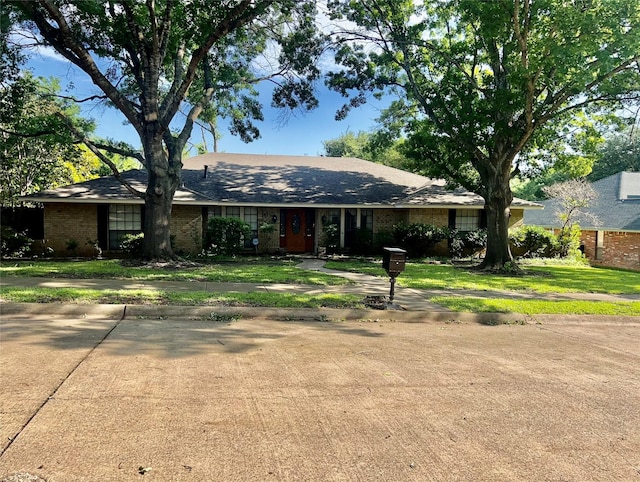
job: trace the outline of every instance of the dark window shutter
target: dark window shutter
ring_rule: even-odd
[[[480,212],[479,227],[480,229],[484,229],[487,228],[487,214],[485,209],[482,209]]]
[[[97,204],[97,223],[98,243],[100,248],[104,250],[108,250],[108,230],[109,208],[109,204]]]
[[[454,209],[449,209],[449,215],[448,224],[449,228],[454,229],[456,225],[456,210]]]

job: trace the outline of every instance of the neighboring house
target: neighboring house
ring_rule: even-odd
[[[327,246],[323,226],[333,224],[339,226],[339,249],[349,249],[353,244],[358,230],[366,229],[375,236],[400,222],[416,222],[455,227],[466,232],[483,226],[484,200],[479,196],[461,189],[452,191],[445,189],[445,181],[432,179],[360,159],[298,156],[286,156],[210,153],[183,160],[182,184],[175,193],[171,223],[174,247],[177,251],[197,253],[203,249],[202,242],[208,219],[218,216],[241,218],[250,225],[259,252],[319,253]],[[84,249],[81,254],[91,254],[90,241],[97,241],[104,252],[116,251],[124,234],[140,232],[143,226],[144,204],[110,176],[38,193],[22,199],[44,204],[44,243],[59,253],[64,253],[69,240],[76,240]],[[511,226],[521,222],[524,210],[539,208],[537,204],[521,200],[513,200]],[[146,172],[142,170],[124,172],[125,177],[142,192],[145,188]],[[252,240],[246,240],[246,249],[253,249]],[[258,229],[270,225],[272,229]]]
[[[585,254],[592,264],[606,266],[640,270],[640,172],[620,172],[591,184],[599,196],[587,210],[597,221],[580,221],[581,237]],[[558,209],[554,200],[541,202],[545,207],[544,211],[526,211],[524,219],[525,224],[559,229],[560,225],[556,213]]]

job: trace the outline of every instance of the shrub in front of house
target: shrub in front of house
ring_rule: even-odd
[[[583,257],[583,254],[580,249],[581,238],[581,231],[579,225],[573,224],[572,226],[562,229],[557,236],[557,247],[560,257],[579,259]]]
[[[453,258],[458,258],[475,255],[486,248],[487,240],[487,229],[478,229],[470,231],[460,231],[452,228],[448,229],[449,248],[450,256]]]
[[[120,244],[119,249],[129,256],[133,258],[138,258],[142,256],[144,239],[144,233],[139,233],[137,234],[125,234]]]
[[[328,254],[334,254],[339,252],[340,236],[339,225],[332,223],[327,222],[323,224],[323,230],[324,244],[326,247]]]
[[[558,251],[557,238],[553,232],[539,226],[523,226],[513,230],[510,234],[510,240],[514,255],[525,258],[554,257],[558,255]]]
[[[354,254],[369,255],[374,253],[374,240],[373,233],[370,229],[364,228],[358,228],[354,235],[352,247],[352,251]]]
[[[31,252],[31,247],[33,240],[26,233],[26,231],[18,231],[8,226],[2,226],[0,231],[1,243],[1,249],[0,253],[3,258],[10,257],[15,257],[20,258],[25,256]]]
[[[400,223],[393,226],[392,231],[393,239],[396,245],[406,250],[409,257],[423,257],[429,254],[432,248],[441,241],[447,239],[448,229],[444,227],[439,227],[434,225],[419,223]]]
[[[206,254],[214,256],[232,256],[242,253],[244,249],[244,240],[251,236],[251,228],[247,223],[238,218],[227,218],[217,217],[209,220],[205,237],[205,250]]]

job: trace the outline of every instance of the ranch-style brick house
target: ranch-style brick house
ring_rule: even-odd
[[[591,215],[589,221],[580,221],[581,239],[585,255],[593,265],[597,265],[629,269],[640,270],[640,172],[622,172],[596,181],[591,184],[598,194],[597,198],[587,210]],[[561,227],[556,215],[557,207],[554,200],[540,202],[545,207],[544,211],[527,211],[524,220],[526,225],[537,225],[557,230]]]
[[[322,226],[333,223],[339,227],[339,248],[349,250],[359,229],[366,229],[375,235],[389,229],[399,222],[415,222],[454,227],[466,232],[484,226],[484,199],[463,189],[447,190],[444,182],[356,158],[209,153],[183,160],[182,183],[175,193],[172,212],[171,228],[175,251],[196,254],[203,250],[203,238],[208,220],[217,216],[241,218],[251,226],[254,238],[245,242],[248,250],[261,252],[320,253],[327,247]],[[79,246],[76,254],[89,256],[94,253],[90,242],[97,241],[104,254],[117,251],[123,235],[139,233],[143,227],[144,202],[127,191],[112,175],[31,195],[21,200],[40,203],[44,206],[44,245],[65,256],[70,241],[75,240]],[[524,210],[540,208],[538,204],[515,198],[509,223],[513,226],[522,222]],[[122,173],[138,190],[145,190],[146,173],[143,169]],[[272,229],[264,229],[265,223],[274,225]]]

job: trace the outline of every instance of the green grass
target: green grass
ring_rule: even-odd
[[[640,316],[640,302],[616,302],[561,300],[550,301],[544,300],[520,300],[491,298],[490,299],[465,297],[437,296],[429,300],[453,311],[483,313],[517,313],[527,315],[550,314],[605,315]]]
[[[343,285],[351,283],[344,278],[298,269],[294,261],[249,261],[241,259],[233,261],[199,265],[194,267],[178,269],[163,269],[140,266],[125,266],[118,260],[64,261],[23,261],[0,264],[0,276],[20,276],[29,277],[121,279],[152,281],[162,280],[167,281],[191,281],[270,283],[325,285]]]
[[[78,288],[36,288],[6,287],[1,290],[0,297],[3,302],[29,303],[120,304],[186,305],[191,306],[242,306],[265,307],[294,308],[318,308],[322,307],[341,308],[363,308],[361,297],[356,295],[340,294],[326,294],[312,295],[289,293],[272,293],[262,292],[240,293],[233,292],[225,293],[205,292],[207,291],[174,292],[158,290],[102,290]]]
[[[477,290],[486,291],[500,290],[515,291],[529,291],[543,293],[566,293],[570,292],[624,294],[640,293],[640,273],[629,271],[604,268],[597,268],[581,265],[550,265],[536,266],[528,265],[523,267],[525,274],[514,276],[489,274],[446,264],[438,264],[417,263],[407,263],[406,270],[397,278],[403,287],[425,289]],[[333,269],[359,272],[382,277],[387,277],[380,263],[359,261],[330,261],[325,267]]]

